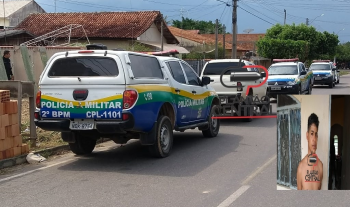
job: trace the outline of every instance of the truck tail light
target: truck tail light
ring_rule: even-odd
[[[41,91],[38,91],[36,97],[36,106],[37,108],[41,108]]]
[[[35,112],[34,115],[35,119],[39,120],[40,118],[39,112]]]
[[[122,116],[122,120],[125,121],[129,119],[129,114],[124,113]]]
[[[132,90],[126,90],[125,92],[124,90],[123,97],[123,109],[128,109],[132,107],[135,103],[137,99],[138,95],[138,93],[136,91]]]
[[[237,82],[237,91],[243,91],[242,84],[241,82]]]

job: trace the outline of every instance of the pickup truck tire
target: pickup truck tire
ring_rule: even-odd
[[[96,140],[94,139],[89,138],[87,137],[83,137],[78,135],[77,134],[75,143],[69,143],[70,148],[73,153],[77,155],[83,155],[90,154],[94,149],[96,144]]]
[[[211,118],[214,117],[218,115],[219,113],[219,109],[217,105],[213,105],[211,108],[211,110],[208,119],[208,128],[204,130],[202,130],[202,133],[204,137],[212,138],[217,136],[219,132],[220,126],[220,121],[219,119],[215,119]]]
[[[166,116],[162,115],[158,117],[157,126],[156,140],[154,144],[150,146],[149,145],[149,150],[153,156],[160,158],[164,158],[170,155],[171,150],[173,145],[173,129],[170,118]]]

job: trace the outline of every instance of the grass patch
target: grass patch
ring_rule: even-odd
[[[30,151],[36,151],[40,150],[59,146],[68,144],[62,141],[60,132],[48,131],[43,130],[39,128],[36,128],[37,136],[37,146],[35,147],[31,147],[30,140],[26,141],[26,140],[29,136],[29,132],[25,132],[25,130],[30,128],[30,116],[29,105],[29,101],[27,98],[23,99],[22,100],[22,110],[21,115],[22,113],[21,122],[21,127],[22,137],[24,141],[22,142],[28,144],[30,148]]]
[[[340,76],[346,75],[350,74],[350,72],[348,71],[340,71]]]

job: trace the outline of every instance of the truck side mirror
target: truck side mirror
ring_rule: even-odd
[[[209,77],[202,77],[202,81],[201,81],[203,86],[210,84],[211,80],[211,78]]]

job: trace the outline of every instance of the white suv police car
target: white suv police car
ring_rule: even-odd
[[[313,72],[314,82],[315,85],[327,85],[330,87],[328,88],[333,88],[335,86],[336,78],[336,68],[333,67],[333,65],[330,60],[314,60],[312,64],[310,65],[309,70]]]
[[[313,78],[312,71],[307,71],[303,63],[298,60],[300,59],[297,58],[293,59],[274,59],[273,61],[274,63],[269,67],[268,72],[268,93],[270,97],[276,98],[278,94],[311,94],[312,92]]]
[[[117,143],[123,144],[132,139],[139,139],[143,145],[148,145],[151,152],[158,157],[165,157],[170,154],[173,142],[173,130],[182,131],[198,128],[205,137],[215,137],[219,134],[220,121],[212,118],[218,114],[219,99],[214,90],[209,84],[211,79],[207,77],[200,79],[192,68],[185,62],[173,57],[163,57],[127,51],[115,51],[102,49],[97,46],[97,50],[82,50],[56,53],[49,60],[39,79],[39,89],[36,99],[35,125],[45,130],[62,132],[62,139],[70,144],[70,149],[76,154],[87,154],[92,152],[98,139],[102,137],[111,139]]]

